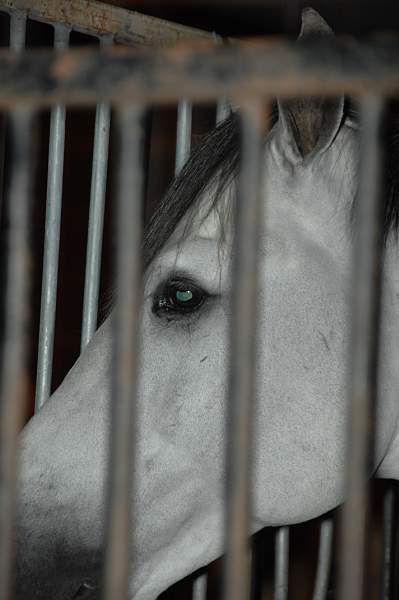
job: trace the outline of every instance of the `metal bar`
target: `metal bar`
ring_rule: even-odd
[[[160,49],[119,47],[109,48],[100,55],[97,49],[88,48],[72,49],[63,56],[55,56],[50,49],[31,50],[18,56],[6,49],[0,50],[0,107],[9,107],[18,102],[25,102],[32,105],[49,106],[54,103],[68,101],[69,105],[94,105],[100,96],[103,101],[132,100],[146,102],[177,102],[181,97],[198,102],[213,101],[220,97],[237,98],[241,101],[253,97],[284,97],[318,95],[333,96],[342,93],[353,95],[378,94],[392,96],[399,93],[399,35],[366,41],[321,39],[299,45],[292,42],[262,41],[236,46],[194,45],[181,45],[178,52],[173,48]]]
[[[317,569],[314,592],[313,595],[313,600],[326,600],[331,566],[333,534],[333,523],[332,519],[324,519],[321,524],[320,531],[319,551]]]
[[[261,144],[263,132],[261,106],[255,102],[242,105],[242,161],[235,218],[235,245],[233,255],[233,279],[235,286],[231,301],[231,348],[228,401],[226,513],[226,551],[224,593],[225,600],[248,600],[250,585],[250,564],[249,519],[251,507],[251,418],[254,395],[256,317],[258,242],[262,203],[260,191],[261,171]]]
[[[216,124],[218,124],[225,120],[230,114],[231,113],[231,109],[229,104],[227,100],[222,98],[217,102],[216,113]]]
[[[178,104],[177,121],[176,144],[175,169],[175,176],[179,173],[189,156],[191,147],[192,112],[192,106],[187,100],[183,100]]]
[[[5,115],[0,115],[0,223],[1,221],[3,207],[4,187],[4,172],[6,139],[7,123]]]
[[[196,578],[193,584],[193,589],[192,600],[206,600],[207,594],[207,574],[205,573]]]
[[[217,2],[214,0],[173,0],[172,8],[177,8],[182,7],[187,8],[188,6],[194,8],[210,8],[214,9],[217,7],[224,8],[232,6],[237,8],[242,7],[248,7],[246,0],[217,0]],[[148,7],[153,8],[171,9],[171,4],[170,0],[135,0],[134,6],[141,10],[148,10]],[[275,8],[280,10],[285,7],[280,0],[251,0],[251,8],[261,7],[265,9],[270,8]],[[301,4],[294,5],[294,16],[298,18],[300,11]],[[338,10],[346,0],[335,0],[334,4]],[[314,3],[316,9],[323,5],[319,0]],[[360,0],[355,0],[354,5],[361,6]],[[116,4],[116,0],[112,0],[112,4]],[[292,5],[288,5],[289,10]],[[99,2],[95,4],[101,4]]]
[[[275,583],[274,600],[286,600],[288,596],[288,586],[289,564],[289,526],[279,527],[276,533],[275,548]]]
[[[383,514],[383,547],[381,591],[380,596],[381,600],[393,600],[394,597],[396,556],[396,526],[397,522],[396,499],[396,484],[391,481],[384,495]]]
[[[26,28],[27,16],[25,11],[19,10],[12,10],[10,17],[10,49],[16,52],[20,52],[25,48],[26,38]]]
[[[3,333],[2,338],[0,380],[0,599],[10,598],[12,560],[14,555],[13,530],[15,513],[17,456],[17,435],[22,427],[25,408],[27,377],[27,355],[29,344],[30,301],[29,296],[31,279],[30,274],[31,259],[29,243],[29,230],[31,222],[31,206],[32,202],[31,183],[32,134],[31,127],[33,114],[23,109],[18,109],[9,116],[9,125],[11,144],[11,170],[8,194],[5,255],[8,263],[4,264],[6,277],[4,295]]]
[[[230,113],[230,108],[226,98],[220,98],[217,103],[216,110],[216,123],[217,125],[227,118]],[[216,45],[221,45],[223,42],[223,38],[214,32],[213,33],[213,38]]]
[[[168,0],[135,0],[134,6],[140,9],[148,9],[148,7],[159,9],[171,8],[176,9],[181,7],[186,8],[210,8],[214,9],[233,6],[237,8],[248,8],[248,3],[244,0],[210,0],[173,0],[173,4]],[[282,0],[251,0],[250,8],[261,7],[265,9],[270,8],[292,10],[290,3],[287,8],[282,4]],[[338,11],[347,0],[334,0],[334,6]],[[301,3],[295,4],[294,16],[298,18],[300,13]],[[317,10],[323,5],[320,0],[316,0],[313,4]],[[354,6],[361,6],[361,0],[354,0]],[[112,0],[113,5],[119,0]],[[371,5],[374,7],[374,3]]]
[[[111,112],[109,103],[101,102],[97,105],[94,137],[93,160],[91,186],[89,219],[85,277],[81,346],[81,353],[95,332],[97,325],[99,290],[100,286],[101,260],[104,216],[107,176],[109,140]],[[100,39],[100,47],[106,47],[112,44],[112,37],[107,36]]]
[[[378,354],[383,226],[382,175],[383,142],[381,134],[381,125],[383,106],[382,100],[376,97],[368,96],[360,102],[362,126],[360,160],[360,180],[359,195],[355,205],[355,221],[356,227],[354,249],[351,348],[350,347],[349,422],[347,444],[348,465],[346,491],[346,501],[343,508],[341,534],[339,600],[362,600],[365,584],[366,542],[367,520],[369,505],[367,480],[370,475],[372,460],[375,403],[377,384]]]
[[[10,32],[9,47],[14,52],[20,52],[25,48],[26,32],[26,13],[23,11],[16,10],[11,12],[10,19]],[[0,120],[0,218],[2,209],[3,197],[4,163],[5,157],[5,141],[7,128],[7,124],[5,116],[2,116]]]
[[[137,348],[139,309],[141,301],[141,246],[143,179],[143,141],[144,121],[141,108],[130,106],[118,110],[117,121],[120,142],[118,208],[116,237],[118,241],[116,263],[117,291],[116,307],[114,315],[115,337],[113,375],[113,390],[110,464],[109,475],[109,507],[106,538],[106,556],[104,590],[104,600],[127,600],[128,578],[130,563],[130,545],[129,532],[131,523],[130,514],[132,499],[132,474],[134,462],[135,395],[138,352]]]
[[[180,40],[197,38],[204,39],[211,39],[212,34],[195,28],[179,25],[166,20],[156,18],[93,0],[0,0],[0,10],[13,10],[18,9],[26,11],[29,18],[51,24],[58,23],[63,24],[72,29],[91,35],[113,35],[116,41],[128,44],[148,44],[163,45],[173,43]]]
[[[48,168],[47,196],[45,234],[40,319],[37,372],[35,407],[37,413],[50,396],[52,371],[58,273],[59,246],[62,202],[62,193],[65,131],[65,105],[59,104],[51,110]],[[54,25],[54,47],[59,53],[68,49],[70,30],[62,25]]]

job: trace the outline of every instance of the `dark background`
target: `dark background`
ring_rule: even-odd
[[[294,0],[243,2],[239,0],[195,0],[176,1],[170,0],[132,0],[113,4],[227,36],[280,35],[296,36],[299,30],[301,8],[310,4],[320,12],[338,34],[354,34],[362,36],[376,31],[399,30],[399,8],[397,0],[366,0],[349,1],[315,0],[311,3]],[[57,387],[79,354],[88,209],[90,193],[91,159],[94,125],[94,110],[70,110],[67,117],[59,279],[54,357],[53,388]],[[26,417],[32,413],[35,380],[37,340],[40,306],[41,274],[48,152],[49,114],[45,112],[39,115],[36,125],[38,144],[32,236],[34,256],[34,283],[32,296],[34,320],[31,339],[31,358],[29,379],[31,393]],[[148,134],[147,155],[148,171],[144,219],[148,218],[165,190],[173,174],[176,117],[176,108],[171,107],[149,112],[147,123]],[[292,599],[311,598],[317,548],[318,526],[316,522],[292,528],[290,587]],[[112,130],[111,138],[101,291],[100,320],[105,314],[112,291],[112,273],[113,241],[112,225],[116,152],[114,134]],[[273,571],[273,534],[267,531],[256,536],[254,542],[254,563],[257,570],[263,572],[254,589],[254,598],[271,598],[271,575]],[[370,597],[376,597],[379,583],[378,565],[381,552],[380,518],[381,494],[385,484],[379,483],[375,485],[370,570]],[[214,107],[194,107],[192,145],[214,125]],[[50,46],[52,42],[52,30],[49,26],[28,21],[27,46]],[[215,598],[220,585],[220,564],[216,562],[210,572],[208,598]],[[163,596],[167,598],[190,598],[191,580],[187,580]],[[8,17],[0,12],[0,45],[8,45]],[[93,39],[73,32],[70,40],[73,45],[96,43]],[[4,134],[4,117],[1,122]]]

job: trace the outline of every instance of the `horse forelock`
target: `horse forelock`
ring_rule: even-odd
[[[194,149],[188,161],[178,176],[173,180],[146,228],[143,247],[144,257],[144,267],[147,267],[168,241],[184,218],[185,226],[182,230],[182,237],[200,223],[214,211],[219,223],[221,241],[226,240],[226,233],[230,226],[233,213],[232,206],[235,196],[232,186],[236,179],[239,170],[241,150],[240,119],[238,113],[232,113],[225,121],[206,135]],[[389,108],[386,123],[386,183],[384,199],[385,207],[384,232],[385,241],[392,236],[396,241],[399,230],[399,105],[392,103]],[[355,103],[348,100],[345,103],[345,116],[341,128],[348,126],[353,129],[359,129],[359,112]],[[275,105],[271,119],[271,129],[278,122],[277,104]],[[317,164],[319,157],[315,156],[311,159]]]

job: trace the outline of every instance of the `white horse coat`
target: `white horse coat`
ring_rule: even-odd
[[[279,105],[279,119],[268,136],[264,149],[265,213],[261,242],[258,342],[256,373],[257,397],[254,418],[254,498],[251,525],[253,532],[267,525],[291,524],[310,519],[337,506],[344,499],[345,445],[347,414],[347,373],[351,287],[352,235],[350,215],[358,183],[358,127],[344,115],[343,101],[332,103]],[[217,210],[208,211],[215,188],[212,182],[198,201],[197,212],[186,215],[146,271],[141,317],[141,362],[138,395],[138,457],[135,474],[135,554],[131,570],[130,599],[151,600],[173,583],[223,553],[223,509],[226,394],[229,347],[229,298],[233,285],[231,278],[232,224],[223,211],[234,195],[234,182],[224,193]],[[21,442],[20,500],[18,510],[18,598],[70,600],[85,578],[97,578],[103,539],[104,485],[106,475],[111,395],[112,318],[111,314],[48,404],[26,425]],[[380,387],[376,425],[377,441],[373,468],[379,476],[399,478],[399,449],[398,423],[399,289],[398,247],[391,239],[385,252]],[[180,300],[182,306],[190,295],[201,300],[194,311],[181,312],[171,304],[169,293],[176,304],[176,289],[191,292]],[[328,31],[318,15],[309,9],[304,16],[304,29]]]

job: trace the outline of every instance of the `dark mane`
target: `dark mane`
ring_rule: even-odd
[[[239,116],[233,112],[229,117],[203,137],[199,143],[193,150],[189,159],[182,169],[179,175],[173,180],[150,221],[145,231],[143,252],[144,256],[144,267],[146,268],[164,245],[182,218],[196,202],[209,184],[218,176],[218,191],[213,202],[216,203],[221,193],[236,175],[239,164],[240,142]]]
[[[399,230],[399,102],[396,100],[390,103],[387,110],[386,129],[386,137],[387,141],[386,148],[386,182],[385,209],[384,230],[385,240],[392,233],[397,241]]]
[[[144,268],[148,266],[164,245],[184,215],[193,207],[210,182],[217,180],[217,186],[213,204],[217,204],[221,194],[237,174],[240,157],[240,129],[239,116],[233,112],[227,119],[205,136],[195,149],[179,175],[172,182],[146,229],[144,239]],[[399,227],[399,103],[390,103],[387,116],[386,169],[386,191],[384,196],[385,206],[384,234],[386,240],[391,233],[397,238]],[[358,112],[353,102],[346,102],[345,114],[358,121]],[[272,119],[274,123],[279,117],[274,109]]]

